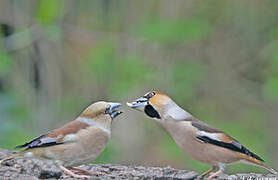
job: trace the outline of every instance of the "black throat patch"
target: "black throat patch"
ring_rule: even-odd
[[[144,111],[149,117],[154,118],[161,119],[161,118],[158,112],[150,105],[146,105]]]

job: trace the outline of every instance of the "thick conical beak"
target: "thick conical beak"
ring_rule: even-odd
[[[135,100],[132,102],[127,102],[126,104],[130,107],[136,109],[141,110],[145,109],[143,108],[148,105],[148,99],[144,97],[140,97],[142,98],[139,98]]]
[[[119,103],[109,102],[108,104],[110,105],[109,112],[110,115],[112,119],[116,118],[116,117],[122,113],[123,113],[123,112],[116,109],[117,108],[121,106],[121,104]]]

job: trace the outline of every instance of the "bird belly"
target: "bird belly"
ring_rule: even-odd
[[[236,152],[234,152],[228,149],[206,143],[201,142],[196,140],[192,138],[192,140],[189,139],[181,145],[180,146],[181,148],[185,153],[186,154],[193,159],[200,161],[207,164],[214,165],[216,166],[220,163],[229,164],[240,160]]]
[[[238,161],[240,160],[237,155],[237,153],[225,148],[224,148],[214,145],[202,142],[196,138],[196,132],[193,128],[189,127],[192,126],[187,122],[179,122],[184,124],[182,124],[182,125],[178,123],[164,124],[164,126],[169,132],[172,136],[175,141],[178,145],[183,151],[183,152],[191,158],[195,160],[197,160],[207,164],[213,165],[217,165],[220,163],[224,163],[226,164]]]
[[[84,130],[83,132],[79,132],[78,136],[80,137],[75,141],[62,144],[51,147],[45,149],[45,153],[44,154],[47,158],[56,160],[63,163],[62,164],[62,165],[67,166],[75,166],[88,163],[89,162],[94,160],[101,154],[105,147],[109,139],[109,135],[108,135],[100,130],[96,129],[94,130]]]

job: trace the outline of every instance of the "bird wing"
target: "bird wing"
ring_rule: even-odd
[[[205,143],[207,143],[221,147],[237,152],[239,152],[254,158],[263,162],[265,161],[257,155],[253,153],[246,148],[242,145],[236,140],[230,136],[226,134],[222,131],[218,130],[218,129],[204,123],[200,121],[194,121],[190,123],[192,124],[192,126],[198,129],[196,136],[197,139]]]
[[[33,148],[50,146],[60,144],[73,140],[73,137],[79,130],[87,128],[89,125],[83,122],[75,120],[67,124],[60,128],[53,131],[51,131],[36,138],[31,141],[21,145],[15,147],[18,148]],[[71,135],[71,139],[66,137],[70,137]]]

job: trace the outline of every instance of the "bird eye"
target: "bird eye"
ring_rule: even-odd
[[[150,92],[147,96],[148,99],[154,96],[155,94],[155,92]]]
[[[150,92],[143,96],[145,98],[149,99],[155,95],[155,94],[154,90],[153,92]]]

